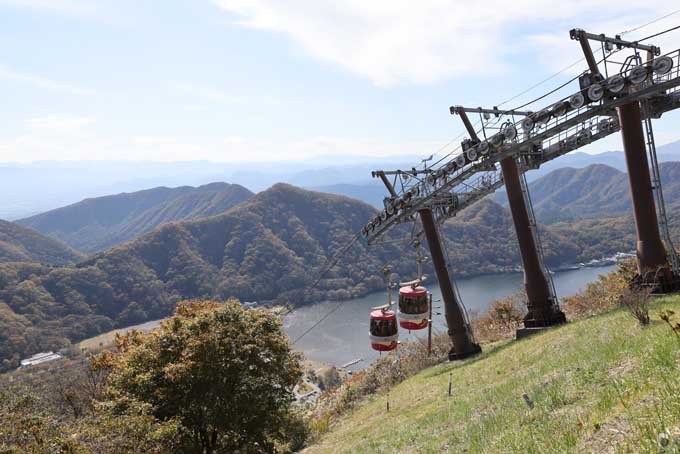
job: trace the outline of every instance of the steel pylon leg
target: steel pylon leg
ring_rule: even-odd
[[[474,342],[471,328],[465,318],[463,309],[456,296],[442,248],[442,241],[432,212],[428,207],[419,211],[424,233],[428,243],[433,264],[439,283],[444,304],[445,316],[448,328],[448,334],[453,345],[449,353],[449,360],[460,360],[481,352],[481,347]]]

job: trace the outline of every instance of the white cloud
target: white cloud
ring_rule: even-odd
[[[93,123],[92,118],[83,117],[67,114],[50,114],[46,116],[29,119],[26,122],[32,132],[40,133],[45,132],[60,134],[77,134],[83,132],[85,127]]]
[[[195,100],[213,102],[218,102],[243,101],[246,97],[231,95],[215,87],[205,84],[193,82],[181,81],[168,81],[166,84],[168,91],[174,94]]]
[[[410,142],[395,142],[366,138],[346,138],[323,136],[312,137],[300,140],[282,141],[233,136],[224,138],[220,147],[229,159],[235,161],[280,161],[312,159],[317,157],[330,156],[340,156],[362,158],[373,158],[398,155],[406,155],[431,154],[433,150],[441,147],[442,143],[436,141]]]
[[[66,114],[54,114],[25,121],[26,129],[18,136],[4,140],[0,138],[0,162],[28,162],[40,160],[140,160],[161,161],[204,160],[228,162],[244,162],[265,161],[274,162],[302,160],[325,156],[350,156],[365,158],[400,155],[429,154],[441,144],[436,142],[392,142],[361,138],[314,137],[306,139],[284,141],[280,140],[232,136],[198,142],[167,135],[144,135],[112,138],[100,136],[94,128],[95,122],[90,118]]]
[[[61,93],[76,95],[91,95],[95,94],[95,91],[90,89],[56,81],[40,76],[12,70],[0,66],[0,80],[7,80],[31,85],[40,88]]]
[[[42,160],[78,160],[183,161],[203,160],[219,162],[275,162],[308,161],[315,158],[332,157],[336,159],[341,156],[348,160],[363,160],[386,157],[403,156],[427,156],[440,149],[446,140],[437,140],[413,142],[383,140],[372,138],[345,138],[326,136],[319,136],[295,140],[279,140],[254,137],[228,136],[211,140],[193,141],[170,135],[149,135],[104,137],[95,130],[96,122],[91,118],[67,114],[52,114],[42,117],[25,120],[26,129],[20,135],[4,140],[0,137],[0,162],[28,162]],[[677,140],[677,133],[672,128],[675,113],[654,128],[658,146]],[[580,150],[590,153],[621,149],[620,136],[615,135]],[[436,156],[441,157],[458,143],[454,143]]]
[[[562,34],[560,43],[569,41],[566,31],[574,26],[585,27],[590,19],[616,15],[624,17],[620,22],[634,24],[669,11],[675,6],[675,0],[651,0],[644,2],[625,0],[615,3],[603,0],[570,0],[557,3],[552,0],[517,0],[509,3],[505,0],[467,1],[455,0],[311,0],[211,0],[236,18],[236,24],[246,27],[282,33],[315,58],[336,64],[381,86],[390,86],[406,83],[429,83],[472,73],[476,75],[501,70],[509,64],[509,56],[528,43],[524,37],[537,29],[545,30],[552,26]],[[552,52],[552,60],[563,61],[563,55]],[[554,50],[552,42],[539,41],[533,42],[541,47],[544,43]]]
[[[45,11],[65,13],[70,15],[83,16],[88,16],[92,15],[98,11],[98,2],[93,0],[0,0],[0,6],[7,6],[31,9],[41,11]]]

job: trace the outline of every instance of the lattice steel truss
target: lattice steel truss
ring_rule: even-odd
[[[414,222],[419,209],[431,208],[439,224],[504,185],[499,162],[510,155],[518,160],[525,169],[538,168],[546,162],[620,131],[615,108],[633,101],[644,101],[647,118],[660,118],[663,113],[680,108],[680,49],[661,55],[655,47],[654,56],[644,63],[624,65],[619,72],[603,80],[597,80],[585,86],[581,83],[579,91],[536,112],[509,111],[500,113],[494,109],[480,109],[495,114],[501,126],[493,135],[487,136],[485,129],[481,131],[483,137],[478,141],[466,139],[449,159],[435,166],[409,170],[375,171],[373,175],[381,178],[387,187],[389,195],[384,201],[385,208],[361,230],[369,245],[386,241],[386,234],[396,225]],[[422,229],[417,222],[402,241],[411,242],[422,237]]]

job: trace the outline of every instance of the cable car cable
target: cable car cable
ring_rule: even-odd
[[[646,37],[639,40],[637,41],[644,41],[657,37],[675,30],[680,29],[680,25],[673,27],[663,31]]]
[[[643,28],[649,25],[653,24],[680,12],[680,9],[678,9],[658,18],[644,24],[636,27],[632,29],[621,32],[619,35],[625,35]]]
[[[537,83],[518,94],[502,102],[497,106],[501,106],[529,92],[535,88],[565,72],[584,60],[586,59],[584,57],[561,69],[556,73]],[[680,9],[679,9],[632,29],[619,33],[621,35],[630,33],[641,29],[680,12]],[[668,30],[639,39],[638,42],[650,39],[663,34],[667,33],[680,27],[678,26]],[[578,78],[578,76],[545,95],[551,94],[572,82]],[[531,102],[525,104],[512,110],[516,110],[526,106],[544,98],[539,98]],[[605,59],[598,61],[598,64],[602,62]],[[610,57],[615,52],[610,53]]]
[[[305,289],[314,289],[320,282],[323,278],[337,263],[357,241],[361,237],[361,233],[359,232],[347,243],[334,256],[328,260],[327,264],[316,279],[311,286]],[[291,345],[294,345],[340,308],[343,302],[339,302],[320,319],[293,340]],[[289,311],[285,316],[293,312],[295,308],[291,307],[287,301],[284,305]]]

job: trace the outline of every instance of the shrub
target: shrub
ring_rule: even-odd
[[[675,322],[673,319],[675,312],[669,309],[658,312],[661,320],[665,322],[670,328],[672,332],[676,335],[677,339],[680,340],[680,322]]]
[[[342,380],[338,371],[336,367],[332,366],[324,369],[321,374],[316,377],[317,379],[319,388],[323,391],[330,390],[334,388],[340,384]]]
[[[505,298],[492,302],[488,311],[482,315],[474,318],[472,323],[475,335],[478,340],[484,342],[490,342],[513,337],[516,329],[520,326],[526,313],[526,295],[524,291],[520,291],[515,294]]]
[[[627,288],[622,291],[620,298],[620,303],[627,308],[632,315],[637,319],[641,326],[646,326],[650,324],[649,309],[649,303],[652,289],[648,288],[633,289]]]
[[[633,261],[622,261],[614,272],[599,276],[597,281],[587,284],[585,290],[579,292],[574,296],[563,298],[564,303],[563,308],[570,318],[575,318],[593,315],[604,312],[618,306],[621,302],[620,297],[622,293],[628,289],[629,284],[635,275],[635,265]]]

